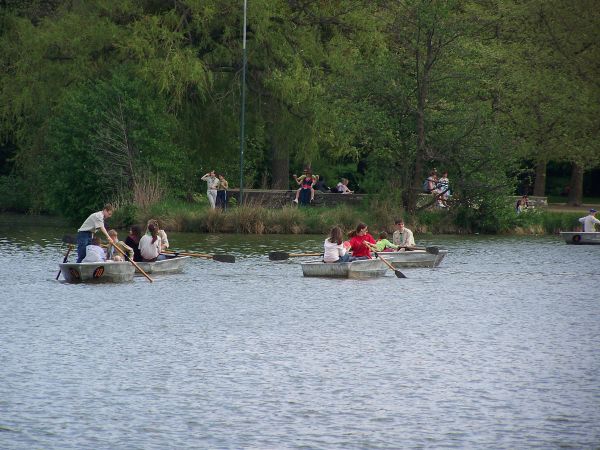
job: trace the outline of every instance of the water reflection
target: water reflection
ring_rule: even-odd
[[[560,446],[592,448],[600,438],[600,308],[596,295],[600,286],[600,248],[566,246],[556,237],[417,237],[420,245],[443,245],[451,250],[439,269],[406,269],[407,280],[390,276],[368,281],[304,279],[297,261],[270,262],[268,251],[308,252],[321,250],[322,236],[268,236],[169,234],[172,246],[194,252],[235,254],[237,263],[227,264],[201,259],[192,260],[184,273],[158,279],[152,284],[141,277],[126,285],[69,285],[53,281],[66,248],[59,238],[73,231],[62,227],[0,227],[0,328],[3,340],[0,355],[0,448],[245,448],[396,448],[400,447],[553,448]]]

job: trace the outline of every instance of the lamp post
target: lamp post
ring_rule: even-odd
[[[240,129],[240,200],[239,204],[243,205],[243,173],[244,157],[245,135],[245,100],[246,70],[247,62],[246,39],[247,6],[247,0],[244,0],[243,25],[243,67],[242,74],[241,97]]]

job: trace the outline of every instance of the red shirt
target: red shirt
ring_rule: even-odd
[[[368,233],[364,234],[366,235],[361,236],[357,235],[353,237],[349,240],[352,252],[352,256],[357,257],[366,256],[371,258],[371,251],[369,247],[363,242],[365,241],[373,244],[377,244],[376,243],[372,236]]]

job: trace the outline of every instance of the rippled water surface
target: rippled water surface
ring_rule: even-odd
[[[182,274],[160,277],[152,284],[143,278],[121,285],[69,285],[54,280],[66,248],[59,240],[66,230],[54,227],[12,225],[0,222],[0,449],[230,448],[596,448],[600,442],[600,246],[567,246],[557,237],[486,237],[416,236],[419,244],[445,246],[450,252],[439,269],[405,269],[406,280],[389,275],[379,280],[360,281],[303,278],[298,261],[270,262],[266,256],[270,250],[320,251],[321,236],[252,236],[169,234],[172,246],[193,251],[231,253],[238,259],[233,265],[194,258]]]

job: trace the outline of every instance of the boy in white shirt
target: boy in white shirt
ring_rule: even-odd
[[[600,220],[598,220],[595,216],[595,215],[597,211],[593,208],[589,210],[589,214],[586,216],[579,219],[578,220],[579,222],[583,224],[583,231],[586,232],[595,232],[595,224],[600,224]]]
[[[104,205],[103,210],[93,213],[86,219],[78,230],[77,239],[77,250],[78,254],[77,263],[81,263],[86,256],[86,247],[92,244],[93,235],[99,230],[103,233],[112,245],[113,241],[109,235],[104,225],[104,220],[111,217],[114,209],[111,204],[108,203]]]

